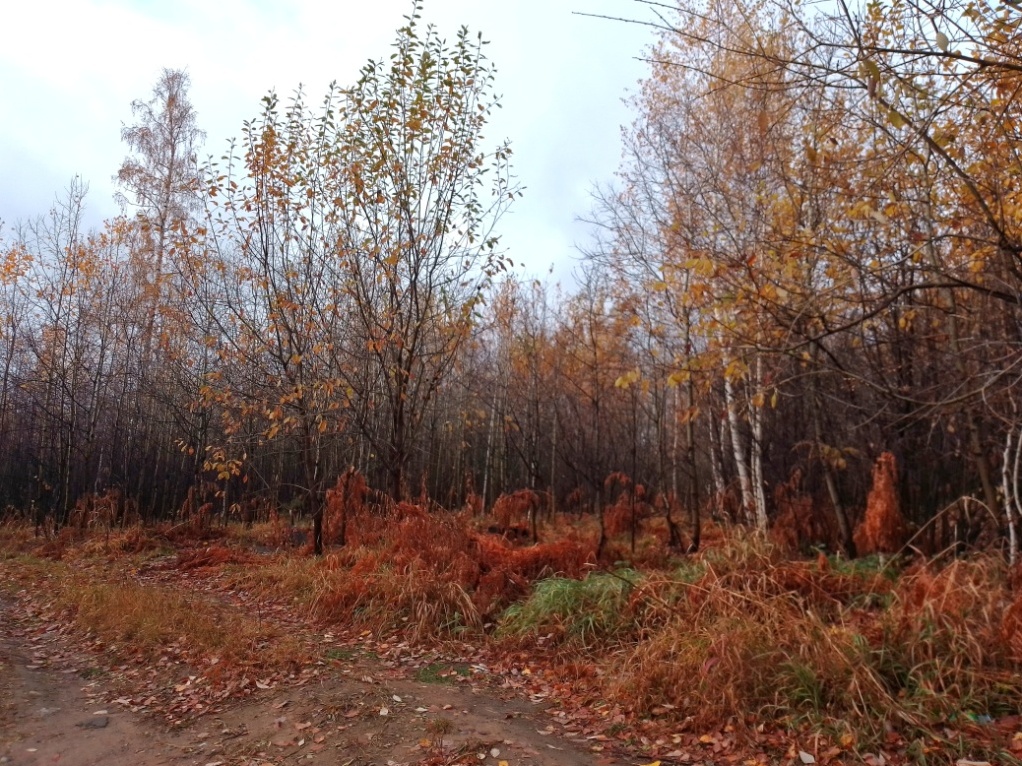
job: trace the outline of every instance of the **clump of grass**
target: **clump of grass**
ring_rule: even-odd
[[[26,553],[38,544],[39,540],[33,525],[26,520],[19,518],[13,513],[9,513],[0,523],[0,558],[11,558],[18,554]]]
[[[557,577],[539,581],[530,596],[524,601],[513,605],[504,613],[499,630],[500,634],[517,636],[551,634],[559,641],[587,647],[604,643],[618,636],[630,627],[628,612],[629,598],[641,576],[628,568],[611,572],[591,573],[582,580]]]
[[[456,731],[456,727],[453,721],[444,717],[438,717],[428,721],[426,729],[430,736],[432,744],[440,754],[444,752],[444,739],[447,735]]]
[[[882,644],[874,641],[872,648],[882,646],[885,656],[893,656],[899,673],[889,674],[888,685],[905,698],[905,706],[926,716],[936,711],[950,717],[974,714],[996,716],[1017,714],[1022,706],[1022,645],[1017,596],[1011,591],[1004,562],[990,556],[968,560],[956,560],[941,568],[926,565],[905,574],[897,584],[892,605],[881,614]]]
[[[225,583],[231,587],[247,590],[261,598],[292,604],[297,608],[308,610],[326,581],[332,577],[336,567],[333,556],[317,559],[302,555],[280,555],[241,566],[227,566],[223,575]]]
[[[800,711],[811,705],[819,712],[828,705],[829,680],[841,674],[841,668],[826,667],[817,649],[828,642],[827,627],[814,614],[804,612],[796,597],[789,593],[748,595],[731,589],[724,579],[711,573],[693,585],[663,582],[651,587],[660,604],[648,611],[646,636],[630,653],[614,691],[642,710],[667,702],[702,726],[750,711],[761,715],[771,710]]]
[[[409,632],[414,640],[458,633],[467,628],[480,626],[480,617],[470,596],[458,582],[420,563],[414,562],[405,568],[397,568],[366,557],[364,566],[321,580],[311,607],[312,615],[326,622],[349,622],[379,631],[399,629]]]
[[[633,597],[646,605],[633,613],[641,624],[634,631],[642,637],[631,649],[614,683],[613,695],[642,711],[667,703],[698,726],[753,714],[757,719],[784,722],[806,721],[823,729],[846,721],[865,740],[882,738],[887,730],[938,732],[947,721],[963,721],[978,714],[994,717],[1018,713],[1022,704],[1022,657],[1004,637],[1022,634],[1022,625],[1009,615],[1013,598],[1005,585],[1004,566],[992,560],[958,561],[939,571],[925,567],[894,582],[875,567],[837,571],[815,562],[779,562],[769,550],[741,549],[706,557],[707,572],[699,578],[650,578]],[[866,598],[871,594],[884,596],[881,601]]]

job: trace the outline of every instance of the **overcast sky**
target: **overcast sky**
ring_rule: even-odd
[[[37,0],[23,2],[5,2],[0,64],[0,220],[10,225],[46,212],[76,173],[89,183],[88,213],[91,226],[117,213],[112,179],[126,154],[119,129],[132,120],[130,101],[149,98],[162,68],[185,69],[191,78],[191,97],[207,139],[203,154],[221,154],[228,138],[240,135],[242,121],[258,114],[261,98],[272,88],[285,98],[301,83],[315,104],[331,80],[352,84],[366,59],[386,57],[411,0]],[[610,182],[618,163],[620,127],[632,119],[622,100],[646,72],[638,58],[652,38],[646,27],[575,16],[573,11],[621,16],[642,12],[632,0],[425,0],[422,22],[433,22],[449,40],[463,24],[492,42],[487,53],[498,69],[495,89],[503,103],[486,134],[494,142],[511,139],[515,171],[527,191],[500,224],[511,259],[538,275],[555,263],[560,277],[570,274],[575,245],[589,242],[589,231],[575,219],[589,211],[592,184]]]

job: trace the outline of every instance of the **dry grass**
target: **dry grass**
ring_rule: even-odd
[[[519,652],[532,646],[559,649],[563,658],[590,670],[580,682],[640,716],[655,710],[679,726],[713,728],[726,721],[839,730],[861,743],[877,743],[894,732],[940,739],[973,721],[1020,714],[1022,706],[1022,570],[1013,574],[995,557],[915,565],[904,572],[878,558],[848,562],[832,559],[792,560],[785,550],[757,536],[707,525],[703,553],[675,561],[656,553],[656,537],[639,541],[641,566],[594,569],[594,523],[543,528],[544,544],[519,548],[500,536],[480,533],[487,521],[464,514],[429,513],[404,503],[384,512],[361,509],[347,517],[347,544],[318,559],[295,551],[257,556],[245,552],[236,535],[203,547],[190,546],[165,564],[180,570],[207,566],[232,589],[285,605],[287,613],[314,621],[424,639],[476,633],[495,623],[499,641]],[[251,616],[171,588],[142,587],[127,581],[72,580],[64,563],[44,562],[54,581],[53,595],[81,627],[107,642],[154,654],[169,642],[187,642],[198,654],[221,657],[225,664],[292,662],[300,650]],[[149,556],[149,543],[167,545],[170,534],[126,531],[122,534],[47,542],[87,568],[122,551],[140,550],[135,561]],[[39,544],[22,530],[0,527],[0,545],[11,551]],[[261,546],[273,528],[244,530],[244,543]]]
[[[225,583],[232,587],[246,589],[266,599],[293,603],[299,609],[308,608],[322,584],[329,574],[323,571],[334,568],[333,562],[335,558],[332,554],[320,560],[307,555],[279,554],[263,559],[260,564],[228,569],[224,574]]]
[[[1004,566],[992,559],[954,562],[943,569],[923,567],[894,581],[876,571],[836,570],[824,559],[819,563],[779,561],[770,546],[744,544],[729,552],[705,558],[701,576],[651,578],[638,587],[632,599],[636,638],[612,690],[616,698],[642,712],[667,703],[696,726],[753,715],[755,720],[810,721],[818,725],[847,726],[865,738],[881,738],[887,730],[932,731],[946,722],[1018,714],[1022,697],[1022,682],[1018,616],[1010,607],[1018,601],[1006,586]]]
[[[212,680],[231,672],[251,668],[289,670],[308,660],[308,653],[297,640],[272,622],[227,603],[212,593],[169,585],[136,582],[129,573],[143,560],[126,558],[119,561],[118,574],[112,578],[109,560],[89,560],[76,550],[73,564],[33,557],[6,560],[4,566],[7,584],[13,595],[30,598],[39,614],[68,623],[81,638],[101,644],[104,652],[125,661],[157,661],[171,652],[177,661],[181,659]]]
[[[294,665],[306,657],[295,640],[269,625],[232,607],[212,601],[208,597],[190,595],[180,589],[128,583],[94,583],[83,587],[59,588],[55,596],[57,604],[66,609],[77,627],[100,639],[114,650],[154,659],[160,657],[169,645],[180,643],[192,657],[211,659],[226,667],[260,666],[275,667]]]
[[[24,522],[12,514],[9,518],[0,523],[0,559],[30,552],[39,542],[31,524]]]
[[[346,534],[348,544],[317,560],[306,556],[277,555],[255,565],[233,568],[228,576],[231,584],[275,600],[289,602],[311,620],[327,623],[349,623],[381,634],[399,629],[417,639],[456,635],[481,627],[497,618],[504,608],[526,595],[534,582],[555,575],[579,577],[593,566],[594,545],[568,538],[529,547],[516,547],[501,536],[479,533],[468,514],[428,513],[411,504],[399,504],[386,514],[359,511],[347,517]]]
[[[333,576],[321,578],[310,611],[315,618],[330,623],[352,623],[381,633],[398,629],[407,631],[414,640],[459,633],[465,628],[480,627],[480,615],[469,594],[448,571],[437,571],[421,561],[413,560],[398,568],[373,555],[361,556],[350,572],[337,571]]]

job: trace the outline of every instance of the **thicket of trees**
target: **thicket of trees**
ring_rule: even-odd
[[[84,186],[75,182],[49,216],[10,231],[1,245],[0,504],[65,520],[81,496],[115,488],[147,518],[168,517],[207,501],[224,510],[255,497],[320,518],[325,490],[350,465],[395,499],[426,495],[448,508],[522,488],[549,492],[553,505],[593,510],[620,499],[657,506],[698,546],[700,511],[765,528],[781,517],[809,542],[828,540],[852,553],[874,461],[884,451],[897,457],[902,510],[938,543],[995,533],[1015,544],[1022,429],[1016,387],[1022,370],[1019,94],[1022,72],[1018,10],[983,2],[908,0],[837,6],[831,13],[782,0],[648,3],[660,40],[650,53],[650,75],[637,93],[618,185],[599,191],[593,215],[602,230],[570,292],[510,275],[495,232],[500,215],[517,194],[507,145],[488,146],[483,129],[496,101],[482,43],[463,30],[450,46],[412,12],[389,60],[367,64],[354,87],[332,89],[317,110],[299,93],[284,106],[272,94],[222,161],[199,165],[201,133],[187,98],[188,76],[167,70],[122,135],[131,152],[119,173],[127,211],[99,232],[81,231]]]

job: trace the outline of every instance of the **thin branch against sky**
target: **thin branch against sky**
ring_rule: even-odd
[[[7,117],[0,124],[0,219],[9,225],[45,213],[75,174],[91,185],[86,211],[91,226],[116,213],[114,176],[128,150],[120,141],[121,126],[131,121],[131,100],[146,98],[163,67],[187,70],[200,127],[207,132],[206,154],[222,155],[228,139],[240,134],[242,121],[258,113],[261,98],[272,88],[284,99],[301,83],[310,98],[318,98],[332,81],[352,83],[366,59],[388,57],[390,41],[411,5],[403,0],[380,0],[370,6],[297,0],[284,3],[244,0],[210,3],[188,0],[170,5],[131,0],[44,0],[16,4],[7,10],[7,28],[23,30],[0,46],[0,101]],[[589,212],[591,188],[612,178],[620,156],[620,127],[632,119],[622,99],[645,73],[644,48],[652,39],[652,30],[578,14],[619,15],[631,5],[627,0],[578,0],[557,4],[536,0],[497,4],[463,0],[426,0],[422,22],[435,24],[448,39],[464,24],[489,40],[503,106],[493,117],[487,136],[495,143],[511,139],[514,169],[527,191],[503,224],[503,242],[513,260],[533,273],[543,273],[555,262],[559,276],[570,274],[576,244],[583,245],[591,232],[575,219]]]

